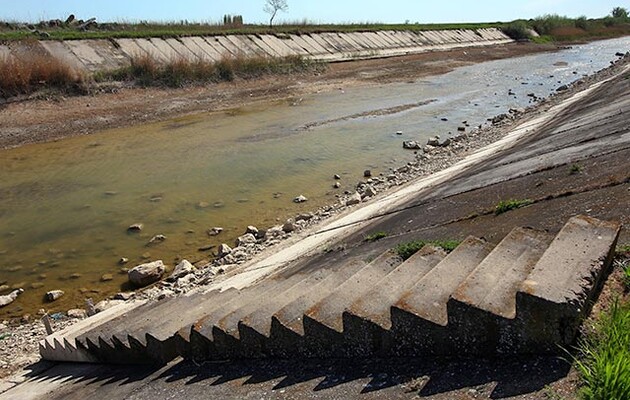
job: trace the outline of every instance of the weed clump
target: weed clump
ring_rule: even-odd
[[[630,348],[630,304],[621,304],[617,300],[609,312],[602,315],[596,325],[594,331],[587,335],[578,345],[580,355],[575,360],[575,365],[582,378],[581,398],[585,400],[615,400],[630,399]]]
[[[500,201],[495,207],[495,215],[499,215],[504,213],[508,211],[524,207],[528,205],[533,204],[533,200],[527,199],[518,200],[514,199],[510,199],[512,200]]]
[[[374,242],[382,239],[387,237],[388,236],[387,232],[379,231],[380,232],[375,232],[370,234],[365,237],[364,241],[367,242]]]
[[[252,79],[268,75],[274,75],[302,72],[319,68],[320,64],[305,59],[299,56],[291,56],[282,58],[260,57],[227,57],[217,62],[201,59],[190,60],[185,58],[179,58],[163,63],[148,55],[133,57],[129,66],[105,73],[98,74],[96,81],[123,81],[132,82],[140,86],[156,86],[181,87],[192,84],[199,84],[215,82],[229,82],[238,78],[243,79]]]
[[[428,244],[440,247],[449,253],[455,249],[462,242],[454,240],[438,240],[432,241],[418,240],[398,244],[394,249],[395,253],[399,255],[403,260],[407,260],[417,252],[423,247]]]
[[[29,94],[38,90],[52,88],[68,92],[75,91],[82,91],[82,85],[86,78],[80,73],[62,61],[53,57],[48,54],[42,54],[34,52],[30,52],[17,57],[12,56],[0,58],[0,97],[5,98],[25,94]]]

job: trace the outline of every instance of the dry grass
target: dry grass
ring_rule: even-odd
[[[65,91],[76,91],[82,88],[85,78],[82,74],[63,62],[49,55],[38,54],[33,52],[16,57],[8,57],[0,58],[0,97],[6,98],[22,94],[28,94],[41,89],[55,88]]]
[[[141,86],[157,86],[180,87],[193,84],[201,84],[215,82],[232,81],[236,79],[251,79],[274,74],[285,74],[313,70],[321,67],[321,65],[297,56],[293,56],[281,58],[259,57],[227,57],[216,63],[202,59],[191,60],[184,58],[179,58],[163,63],[148,55],[132,57],[130,66],[99,74],[95,77],[97,81],[121,81],[132,82]]]

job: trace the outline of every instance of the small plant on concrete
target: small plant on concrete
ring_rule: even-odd
[[[519,200],[513,199],[501,201],[495,206],[495,215],[499,215],[504,213],[508,211],[524,207],[528,205],[533,204],[533,201],[529,199],[523,199]]]
[[[570,166],[569,173],[572,175],[578,174],[582,172],[583,168],[581,165],[577,164],[573,164]]]
[[[581,375],[582,381],[581,398],[585,400],[595,400],[630,399],[630,347],[630,305],[615,301],[610,311],[602,315],[597,323],[594,331],[586,336],[579,344],[580,355],[575,361],[576,368]]]
[[[402,243],[396,246],[394,250],[403,260],[407,260],[417,252],[423,247],[428,244],[440,247],[448,253],[454,250],[462,242],[454,240],[438,240],[432,241],[418,240]]]
[[[381,231],[377,232],[375,232],[370,234],[365,237],[364,241],[367,242],[374,242],[387,237],[389,235],[385,232]]]

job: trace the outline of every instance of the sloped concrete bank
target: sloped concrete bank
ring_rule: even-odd
[[[350,32],[346,33],[332,32],[306,34],[242,35],[169,38],[80,40],[64,41],[13,42],[0,45],[0,56],[18,56],[26,51],[35,51],[40,54],[48,54],[69,64],[78,69],[92,72],[117,68],[128,64],[133,56],[149,55],[161,61],[184,58],[211,61],[218,61],[225,57],[252,56],[274,57],[299,56],[323,62],[330,62],[395,56],[464,47],[495,45],[512,42],[510,38],[496,28],[473,30],[415,31],[394,31]]]

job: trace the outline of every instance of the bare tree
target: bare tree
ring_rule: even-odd
[[[288,11],[288,7],[287,0],[266,0],[263,10],[266,13],[270,14],[270,19],[269,23],[270,29],[273,25],[273,21],[279,11],[286,12]]]

